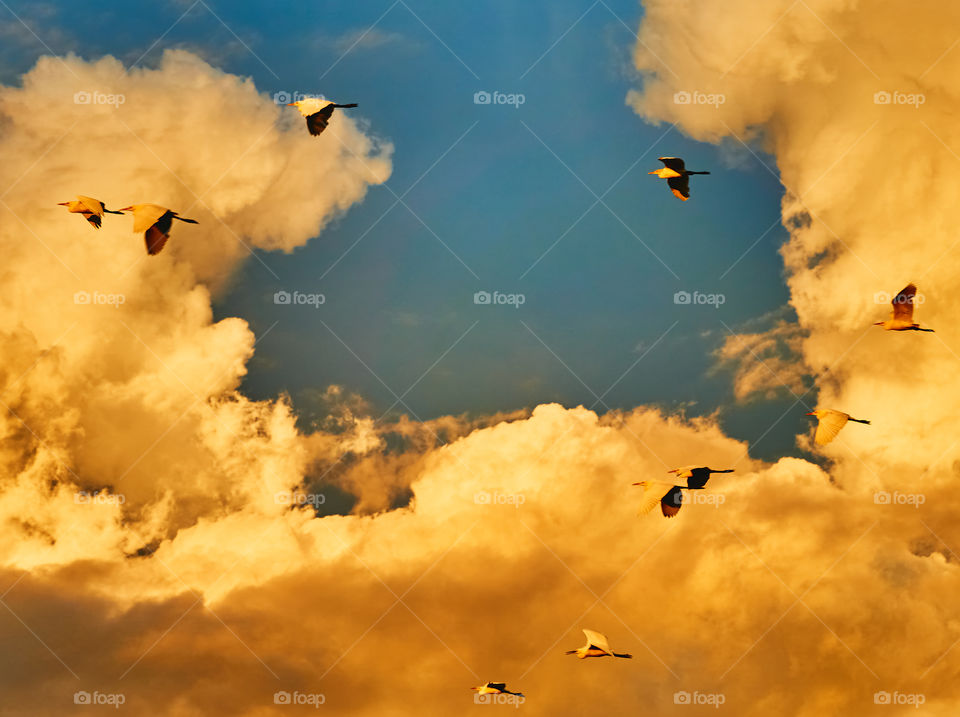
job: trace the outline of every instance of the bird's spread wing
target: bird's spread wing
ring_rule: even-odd
[[[815,435],[815,442],[819,445],[825,445],[831,442],[846,423],[849,417],[847,414],[837,411],[830,410],[824,417],[820,418]]]
[[[665,494],[672,488],[674,484],[670,483],[651,481],[644,481],[640,483],[644,489],[641,505],[638,510],[638,514],[646,514],[652,511],[661,501]]]
[[[663,162],[665,166],[679,173],[685,172],[685,163],[681,158],[675,157],[658,157],[659,161]]]
[[[83,215],[88,222],[96,229],[99,229],[101,226],[101,217],[100,215],[84,212]]]
[[[585,635],[590,646],[606,652],[612,652],[610,648],[606,636],[592,630],[584,629],[582,630]]]
[[[154,204],[143,204],[138,206],[134,211],[134,220],[133,233],[146,232],[148,228],[155,224],[168,210],[164,207]]]
[[[315,136],[320,134],[327,128],[329,120],[335,108],[331,103],[319,111],[306,117],[306,121],[310,134]]]
[[[663,496],[661,503],[662,514],[666,517],[673,517],[678,513],[681,507],[683,498],[682,489],[678,486],[674,486],[667,495]]]
[[[162,231],[155,226],[149,226],[145,233],[145,241],[148,255],[156,255],[161,251],[169,238],[168,234]]]
[[[103,212],[103,204],[98,200],[86,196],[78,195],[78,201],[91,213],[98,216],[102,216]]]
[[[911,283],[899,292],[892,302],[893,310],[893,318],[912,322],[914,306],[914,298],[917,290],[915,285]]]
[[[689,178],[685,176],[674,177],[668,178],[667,182],[673,194],[685,202],[689,197]]]
[[[492,689],[495,689],[500,691],[504,691],[506,687],[506,683],[496,683],[488,682],[485,686]]]

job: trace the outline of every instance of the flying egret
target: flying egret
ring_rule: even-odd
[[[173,219],[192,224],[199,224],[196,220],[184,218],[173,211],[156,204],[144,203],[146,204],[135,204],[124,208],[120,211],[133,211],[134,220],[133,233],[144,232],[147,251],[148,255],[155,255],[161,251],[168,239]]]
[[[632,658],[632,654],[613,652],[608,643],[606,636],[592,630],[582,629],[587,639],[587,644],[575,650],[569,650],[564,654],[576,654],[578,658],[611,656],[619,658]]]
[[[732,473],[734,469],[725,469],[721,470],[700,466],[689,466],[681,468],[673,469],[667,473],[674,473],[678,479],[685,479],[685,485],[661,481],[643,481],[632,484],[644,486],[645,490],[642,503],[638,513],[642,515],[650,512],[659,502],[663,516],[670,518],[676,515],[682,506],[684,489],[697,490],[703,490],[712,473]]]
[[[665,167],[648,173],[668,180],[668,185],[674,195],[683,201],[688,201],[690,194],[688,176],[697,174],[708,175],[710,171],[687,171],[683,159],[676,157],[658,157],[659,161],[663,162]]]
[[[336,104],[330,101],[318,98],[307,98],[294,102],[288,103],[288,106],[296,106],[299,111],[306,119],[306,124],[311,135],[316,136],[321,134],[327,127],[334,109],[356,108],[358,104]]]
[[[98,200],[88,197],[82,195],[78,195],[76,200],[66,202],[58,203],[58,205],[67,207],[70,213],[79,213],[85,218],[94,229],[99,229],[101,225],[103,213],[122,214],[122,211],[115,211],[106,209],[103,203]]]
[[[825,445],[831,442],[848,421],[852,421],[869,425],[871,421],[853,418],[848,414],[832,409],[819,409],[808,413],[806,415],[816,416],[818,420],[818,425],[814,439],[816,444],[821,445]]]
[[[914,303],[917,287],[911,282],[892,299],[892,309],[891,318],[885,321],[875,323],[874,326],[882,326],[885,331],[916,331],[933,332],[933,329],[921,328],[918,323],[913,322]]]
[[[523,693],[513,692],[506,689],[506,683],[498,683],[488,682],[483,685],[469,688],[477,692],[478,695],[495,694],[507,694],[524,697]]]

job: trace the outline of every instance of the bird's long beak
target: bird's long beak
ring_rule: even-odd
[[[651,171],[647,173],[650,175],[657,175],[658,173],[658,171]]]
[[[128,206],[128,207],[121,208],[121,209],[117,211],[133,211],[133,207],[132,206]]]
[[[809,412],[804,415],[812,416],[810,415],[817,415],[813,412]]]
[[[69,203],[67,202],[62,202],[57,204],[60,206],[68,206]]]
[[[286,106],[294,106],[298,103],[294,102],[290,102],[292,103],[287,103]],[[473,689],[475,688],[470,688]]]
[[[876,326],[882,326],[884,322],[877,322],[872,325]]]

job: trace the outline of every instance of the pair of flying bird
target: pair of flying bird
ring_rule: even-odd
[[[121,214],[128,211],[133,213],[134,219],[133,233],[144,233],[147,254],[154,255],[160,252],[169,238],[170,230],[174,219],[191,224],[198,224],[196,220],[180,217],[177,212],[155,204],[134,204],[116,211],[107,209],[102,201],[79,194],[76,200],[58,203],[58,205],[67,207],[69,212],[81,214],[94,229],[100,229],[102,222],[102,218],[105,213],[114,214]]]
[[[712,474],[732,473],[733,469],[714,469],[704,466],[687,466],[668,471],[676,476],[677,481],[641,481],[632,484],[644,487],[644,494],[638,514],[642,515],[650,512],[659,504],[663,515],[669,518],[677,515],[683,503],[683,490],[703,490]],[[819,420],[814,439],[818,445],[825,445],[831,442],[848,421],[870,425],[870,421],[854,418],[848,414],[832,409],[819,409],[805,414],[814,416]]]
[[[585,659],[589,657],[602,657],[609,656],[626,659],[633,658],[630,653],[615,653],[610,646],[606,636],[598,632],[587,629],[582,629],[587,641],[585,645],[576,649],[565,651],[567,655],[575,655],[580,659]],[[498,682],[488,682],[481,686],[472,688],[478,695],[495,694],[508,694],[523,697],[522,693],[506,690],[506,683]]]

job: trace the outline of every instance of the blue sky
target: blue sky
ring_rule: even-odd
[[[713,352],[730,330],[783,306],[787,300],[778,248],[786,234],[778,222],[781,188],[776,179],[743,149],[695,143],[668,126],[648,126],[623,102],[628,89],[642,86],[629,61],[642,8],[632,0],[598,3],[493,1],[467,4],[407,0],[266,3],[180,0],[166,3],[99,3],[97,13],[77,19],[68,3],[9,3],[55,53],[73,51],[89,59],[111,53],[127,63],[155,64],[166,47],[186,47],[229,72],[251,76],[261,92],[316,92],[361,106],[352,113],[368,121],[371,132],[395,145],[393,177],[305,247],[290,255],[265,253],[247,263],[215,305],[217,317],[242,316],[261,339],[242,390],[260,399],[288,392],[306,420],[314,415],[310,393],[334,382],[368,400],[376,417],[391,407],[425,419],[452,413],[487,414],[554,401],[603,409],[654,403],[696,415],[722,407],[723,427],[737,438],[755,439],[794,402],[792,397],[740,406],[733,403],[730,374],[711,372]],[[693,199],[681,204],[650,172],[661,154],[684,156],[689,168],[711,170],[712,176],[693,178]],[[6,83],[31,66],[45,47],[10,16],[4,24]],[[793,435],[807,424],[789,415],[753,451],[763,458],[793,451]],[[324,294],[322,308],[274,305],[276,290]],[[676,306],[672,297],[679,290],[724,294],[724,306]],[[522,307],[475,305],[472,297],[478,290],[524,295]],[[526,98],[520,107],[474,104],[476,91],[520,93]]]

